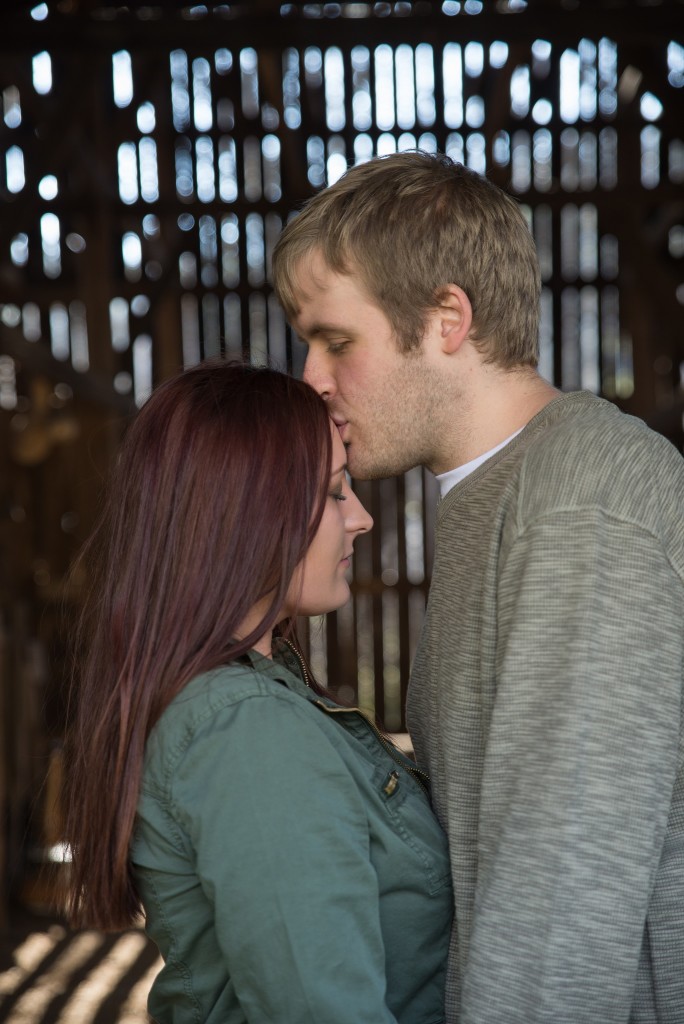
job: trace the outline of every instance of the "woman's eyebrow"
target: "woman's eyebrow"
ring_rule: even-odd
[[[347,464],[346,462],[341,466],[335,470],[331,473],[331,478],[339,475],[347,471]]]

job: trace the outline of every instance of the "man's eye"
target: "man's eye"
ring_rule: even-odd
[[[348,343],[347,341],[341,341],[337,342],[328,342],[328,352],[335,354],[339,353],[345,348]]]

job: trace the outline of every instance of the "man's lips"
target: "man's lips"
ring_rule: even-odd
[[[336,425],[341,438],[344,442],[345,436],[348,431],[348,427],[349,425],[347,421],[337,418],[333,416],[333,421]]]

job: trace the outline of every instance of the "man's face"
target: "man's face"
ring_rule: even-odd
[[[292,325],[308,348],[303,377],[326,401],[347,450],[347,461],[352,477],[368,479],[397,475],[418,464],[430,465],[435,426],[431,412],[431,393],[438,383],[423,348],[405,355],[401,353],[387,317],[369,297],[359,277],[354,273],[341,275],[331,271],[318,252],[314,253],[301,262],[297,278],[299,309]]]

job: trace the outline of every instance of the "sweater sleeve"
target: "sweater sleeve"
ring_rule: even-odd
[[[344,762],[315,719],[316,710],[285,695],[248,698],[222,710],[198,730],[173,779],[174,816],[189,837],[196,856],[196,867],[204,893],[214,906],[216,934],[234,990],[249,1024],[265,1024],[274,1020],[304,1024],[392,1024],[395,1020],[385,1003],[385,957],[380,925],[378,880],[371,861],[366,810],[357,787]]]
[[[648,905],[662,849],[676,775],[681,713],[682,665],[682,582],[671,568],[656,539],[639,527],[588,509],[537,520],[514,541],[502,572],[498,597],[497,690],[487,739],[478,836],[478,874],[473,928],[464,979],[461,1024],[627,1024],[633,1000]]]

